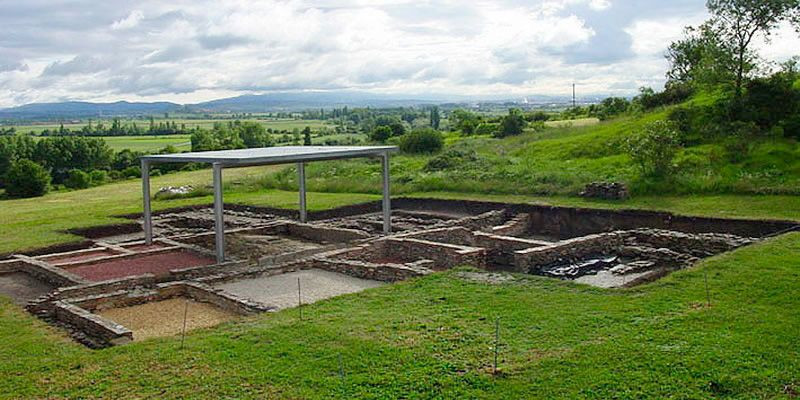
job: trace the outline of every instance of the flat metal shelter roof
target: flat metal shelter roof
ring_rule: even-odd
[[[148,245],[152,243],[153,237],[150,191],[150,165],[157,163],[211,163],[213,168],[212,173],[214,188],[215,246],[218,264],[225,261],[222,171],[224,167],[233,167],[297,163],[299,190],[299,206],[300,220],[306,223],[307,217],[305,162],[362,157],[380,157],[382,162],[382,191],[383,195],[382,206],[384,234],[391,232],[391,216],[389,174],[389,153],[397,151],[396,146],[287,146],[262,148],[184,153],[157,155],[148,155],[140,157],[142,177],[145,240]]]
[[[278,147],[197,152],[142,156],[140,159],[155,163],[193,162],[200,163],[219,163],[225,166],[248,165],[263,165],[325,160],[361,157],[377,156],[397,151],[397,147],[393,146],[285,146]]]

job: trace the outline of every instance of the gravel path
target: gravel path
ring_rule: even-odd
[[[221,284],[217,287],[236,295],[276,307],[280,309],[298,306],[298,294],[297,281],[299,277],[303,304],[308,304],[324,299],[344,294],[357,292],[369,288],[381,286],[382,282],[357,278],[338,273],[316,269],[306,270],[271,276],[251,279],[245,279]]]
[[[182,332],[184,314],[188,300],[188,309],[186,323],[187,331],[194,329],[211,327],[223,322],[234,319],[236,315],[212,305],[182,298],[171,299],[128,307],[104,310],[96,313],[124,326],[132,331],[134,340],[143,340],[148,338],[178,335]]]
[[[159,276],[168,274],[168,270],[215,264],[214,259],[182,251],[173,251],[175,252],[162,253],[151,255],[104,262],[71,268],[68,271],[92,281],[100,281],[150,273]]]

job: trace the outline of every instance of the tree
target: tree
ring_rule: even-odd
[[[5,180],[6,186],[6,194],[11,197],[36,197],[44,195],[48,191],[51,178],[46,169],[40,165],[28,159],[21,159],[13,164],[6,174]]]
[[[310,127],[306,126],[303,130],[302,132],[303,136],[303,145],[306,146],[312,146],[311,131]]]
[[[796,24],[800,23],[800,0],[708,0],[706,4],[708,9],[712,16],[712,21],[723,41],[731,44],[735,62],[733,66],[735,94],[737,99],[741,98],[743,83],[749,71],[748,65],[753,63],[755,56],[751,46],[756,35],[762,34],[767,40],[775,28],[783,21],[790,21]]]
[[[383,143],[390,137],[391,137],[393,132],[389,126],[376,126],[370,133],[370,139],[374,141]]]
[[[461,109],[456,109],[451,112],[450,117],[453,121],[453,127],[464,135],[469,136],[474,134],[477,127],[481,121],[480,116],[472,112]]]
[[[438,130],[439,130],[440,124],[440,116],[439,107],[435,106],[431,108],[430,113],[430,125],[433,129]]]
[[[509,114],[501,119],[500,129],[496,131],[496,137],[504,137],[518,135],[522,133],[527,123],[521,110],[515,108],[509,110]]]

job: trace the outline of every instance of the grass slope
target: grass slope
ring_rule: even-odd
[[[658,180],[642,177],[624,149],[626,138],[632,133],[640,131],[649,123],[666,118],[667,111],[662,110],[591,124],[577,124],[573,126],[552,127],[540,132],[529,131],[519,136],[498,139],[487,137],[459,137],[451,132],[446,135],[446,152],[442,155],[396,155],[392,162],[395,193],[430,191],[539,195],[577,195],[587,183],[595,181],[627,182],[636,195],[747,194],[800,194],[800,145],[794,140],[773,138],[751,141],[748,152],[728,149],[720,143],[689,146],[679,151],[675,160],[676,170],[665,179]],[[361,160],[350,160],[328,165],[312,165],[306,170],[310,181],[323,191],[344,192],[367,192],[379,187],[379,165],[373,162]],[[291,174],[283,176],[278,173],[273,180],[264,182],[266,187],[288,189],[294,187]],[[440,162],[432,168],[428,168],[428,163],[434,159]]]
[[[516,282],[498,285],[465,281],[451,271],[305,306],[303,322],[295,310],[257,316],[190,334],[182,350],[179,338],[153,340],[94,352],[68,341],[62,334],[0,299],[0,343],[13,344],[0,347],[0,397],[7,398],[400,398],[762,398],[787,397],[800,385],[800,288],[800,234],[791,234],[704,261],[698,267],[673,274],[659,282],[635,289],[603,290],[545,278],[519,275]],[[495,318],[500,319],[500,364],[502,376],[490,376]],[[705,307],[704,274],[708,274],[713,306]]]

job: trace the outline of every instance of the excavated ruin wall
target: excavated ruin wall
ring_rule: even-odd
[[[722,253],[752,243],[755,239],[725,234],[712,233],[698,234],[688,234],[680,232],[668,231],[656,229],[638,229],[624,232],[624,233],[627,242],[642,244],[657,248],[668,248],[678,252],[701,257]]]
[[[608,210],[560,207],[524,204],[515,204],[462,200],[452,200],[417,198],[399,198],[392,201],[392,207],[413,210],[438,210],[476,214],[505,209],[514,214],[526,213],[530,214],[530,227],[537,233],[556,236],[562,239],[596,233],[618,230],[628,230],[647,227],[672,230],[690,233],[726,233],[748,237],[760,237],[772,234],[797,226],[797,222],[774,220],[751,220],[680,216],[665,212],[638,210]]]
[[[514,267],[517,272],[529,272],[533,269],[542,267],[563,261],[573,261],[585,256],[615,253],[624,243],[624,237],[617,232],[590,235],[574,239],[570,239],[550,245],[518,251],[514,253]]]
[[[378,264],[355,260],[341,260],[333,259],[319,258],[309,261],[309,267],[340,273],[358,278],[387,282],[394,282],[401,281],[433,272],[429,267],[434,263],[429,260],[423,260],[409,264]]]
[[[26,256],[17,255],[16,258],[24,263],[18,269],[28,273],[36,278],[49,283],[57,287],[61,287],[77,285],[88,283],[86,279],[59,268],[53,266],[45,262],[34,259]]]
[[[357,230],[306,224],[300,223],[286,223],[286,229],[290,235],[316,242],[330,242],[345,243],[369,238],[369,235]]]
[[[385,248],[388,256],[418,259],[429,259],[435,262],[433,265],[434,269],[448,269],[456,266],[465,265],[471,265],[477,267],[483,267],[486,263],[486,250],[482,248],[476,248],[409,238],[389,238],[385,240]]]
[[[123,344],[133,340],[133,335],[131,331],[123,326],[88,311],[82,308],[63,301],[58,301],[53,304],[55,318],[59,321],[78,328],[83,332],[93,337],[98,338],[112,345],[119,344]]]
[[[774,220],[754,220],[680,216],[665,212],[638,210],[609,210],[561,207],[527,204],[520,204],[463,200],[455,200],[399,197],[392,199],[392,208],[396,210],[423,211],[437,211],[452,214],[476,215],[492,211],[508,210],[508,214],[529,214],[527,224],[530,228],[529,233],[554,236],[563,239],[597,233],[618,230],[629,230],[646,227],[679,231],[689,233],[725,233],[748,237],[762,237],[798,226],[797,222]],[[380,212],[381,208],[381,201],[374,201],[327,210],[309,212],[308,216],[310,221],[330,219]],[[298,218],[298,212],[294,210],[226,204],[227,210],[256,212],[275,215],[294,219]],[[208,205],[163,210],[154,214],[170,213],[208,208]],[[130,218],[141,218],[141,214],[132,214],[124,216]],[[501,220],[491,226],[504,225]],[[505,235],[520,234],[515,232],[504,232]],[[486,228],[480,225],[476,230]],[[511,230],[516,229],[521,225],[516,225]]]

